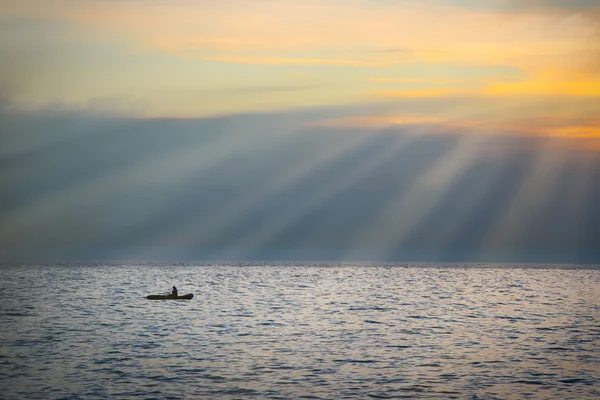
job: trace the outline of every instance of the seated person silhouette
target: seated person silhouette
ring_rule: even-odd
[[[176,287],[174,286],[173,285],[171,296],[175,297],[178,296],[178,292]]]

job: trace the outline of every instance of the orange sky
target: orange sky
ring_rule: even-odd
[[[142,116],[191,117],[242,112],[360,104],[386,104],[385,112],[354,117],[379,124],[387,117],[394,125],[410,119],[464,126],[487,125],[527,134],[538,124],[540,128],[534,134],[560,135],[581,140],[600,136],[597,116],[600,112],[600,70],[599,9],[590,2],[543,1],[529,2],[489,0],[476,3],[467,1],[335,0],[279,1],[267,0],[173,1],[32,0],[10,0],[0,4],[2,37],[0,47],[8,62],[0,82],[18,108],[39,109],[59,104],[64,108],[82,108]],[[410,102],[410,112],[403,111]]]

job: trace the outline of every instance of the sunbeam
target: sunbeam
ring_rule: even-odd
[[[409,244],[423,243],[428,248],[427,252],[433,258],[442,257],[456,259],[472,257],[475,252],[473,249],[465,249],[465,240],[474,240],[476,236],[477,226],[485,225],[485,221],[494,211],[490,206],[488,196],[494,192],[494,187],[501,184],[506,172],[505,166],[491,163],[486,160],[485,151],[480,149],[477,153],[472,155],[472,161],[462,174],[456,177],[454,182],[445,193],[440,195],[436,204],[411,231],[407,232],[405,240]],[[476,211],[481,207],[485,207],[487,215],[483,219],[481,213]],[[484,147],[489,148],[492,143],[486,143]]]
[[[483,248],[501,253],[526,240],[528,231],[524,231],[523,227],[533,223],[541,216],[549,217],[538,211],[543,210],[546,201],[550,198],[555,187],[557,178],[564,169],[569,157],[569,150],[559,146],[552,140],[544,140],[534,151],[532,165],[513,198],[503,211],[497,225],[483,241]]]
[[[298,181],[312,174],[317,170],[338,157],[351,154],[353,150],[370,140],[368,133],[349,137],[340,136],[338,143],[329,143],[325,146],[314,149],[300,159],[295,159],[294,155],[290,154],[283,167],[271,172],[271,176],[246,189],[243,196],[233,198],[231,202],[223,204],[210,215],[203,219],[192,218],[183,226],[178,226],[175,236],[168,239],[174,243],[190,245],[196,241],[202,242],[211,238],[217,238],[230,229],[232,225],[238,223],[256,208],[263,204],[266,200],[287,188],[294,186]],[[288,149],[306,145],[306,136],[311,134],[305,130],[298,132],[288,132],[277,145],[270,144],[268,148],[262,148],[248,156],[260,158],[267,157],[271,154],[288,153]]]
[[[28,240],[35,240],[38,246],[51,246],[62,241],[61,234],[53,230],[68,221],[70,228],[85,236],[86,228],[80,226],[86,215],[96,215],[99,220],[87,221],[97,227],[116,225],[122,229],[142,223],[169,206],[169,200],[172,196],[171,189],[181,182],[221,163],[223,159],[244,151],[248,145],[255,144],[257,139],[250,130],[242,137],[232,134],[236,131],[235,121],[229,123],[230,128],[207,145],[196,140],[196,145],[185,148],[179,147],[155,157],[145,154],[143,158],[128,166],[116,170],[109,168],[100,176],[80,182],[75,182],[71,185],[24,202],[3,214],[0,220],[2,227],[0,240],[8,246],[16,248]],[[131,201],[142,200],[140,195],[144,195],[143,202],[139,202],[134,208],[126,207],[125,215],[120,211],[121,207],[113,200]],[[43,226],[52,231],[44,235],[32,231],[32,226]],[[177,129],[179,124],[175,121],[162,127],[168,129]],[[144,140],[144,133],[133,138],[140,146]],[[105,233],[96,232],[93,236],[102,236],[112,234],[111,229]],[[269,135],[259,139],[269,141]],[[280,134],[276,129],[272,135]],[[201,137],[202,133],[198,132],[197,137]],[[153,188],[162,187],[157,191]]]
[[[396,251],[407,237],[429,213],[439,200],[452,186],[461,175],[469,166],[478,149],[485,144],[486,138],[482,136],[462,135],[455,147],[447,150],[444,156],[428,167],[409,185],[401,188],[394,198],[390,199],[385,209],[381,210],[377,218],[357,236],[356,246],[362,246],[368,244],[376,246],[386,252],[386,256]]]
[[[285,210],[281,213],[271,218],[244,237],[236,247],[236,250],[243,254],[256,247],[260,248],[269,244],[284,231],[300,221],[317,208],[321,206],[338,194],[353,185],[367,178],[372,171],[383,164],[391,158],[400,156],[402,152],[416,137],[411,135],[398,138],[393,140],[392,144],[384,148],[373,157],[362,159],[352,165],[338,176],[334,180],[312,192],[304,194],[302,201],[299,206]],[[371,139],[370,135],[378,135],[378,132],[360,132],[359,136]],[[328,163],[333,163],[336,159],[329,159]],[[318,232],[312,233],[319,236]]]

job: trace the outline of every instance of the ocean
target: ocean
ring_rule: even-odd
[[[600,399],[600,266],[561,265],[316,263],[191,263],[101,262],[81,264],[3,265],[0,271],[0,398],[5,399],[514,399]],[[146,295],[168,293],[175,284],[181,294],[194,293],[190,301],[147,301]]]

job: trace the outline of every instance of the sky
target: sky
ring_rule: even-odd
[[[0,261],[118,259],[280,259],[600,263],[600,2],[593,0],[109,0],[5,0],[0,5]]]

